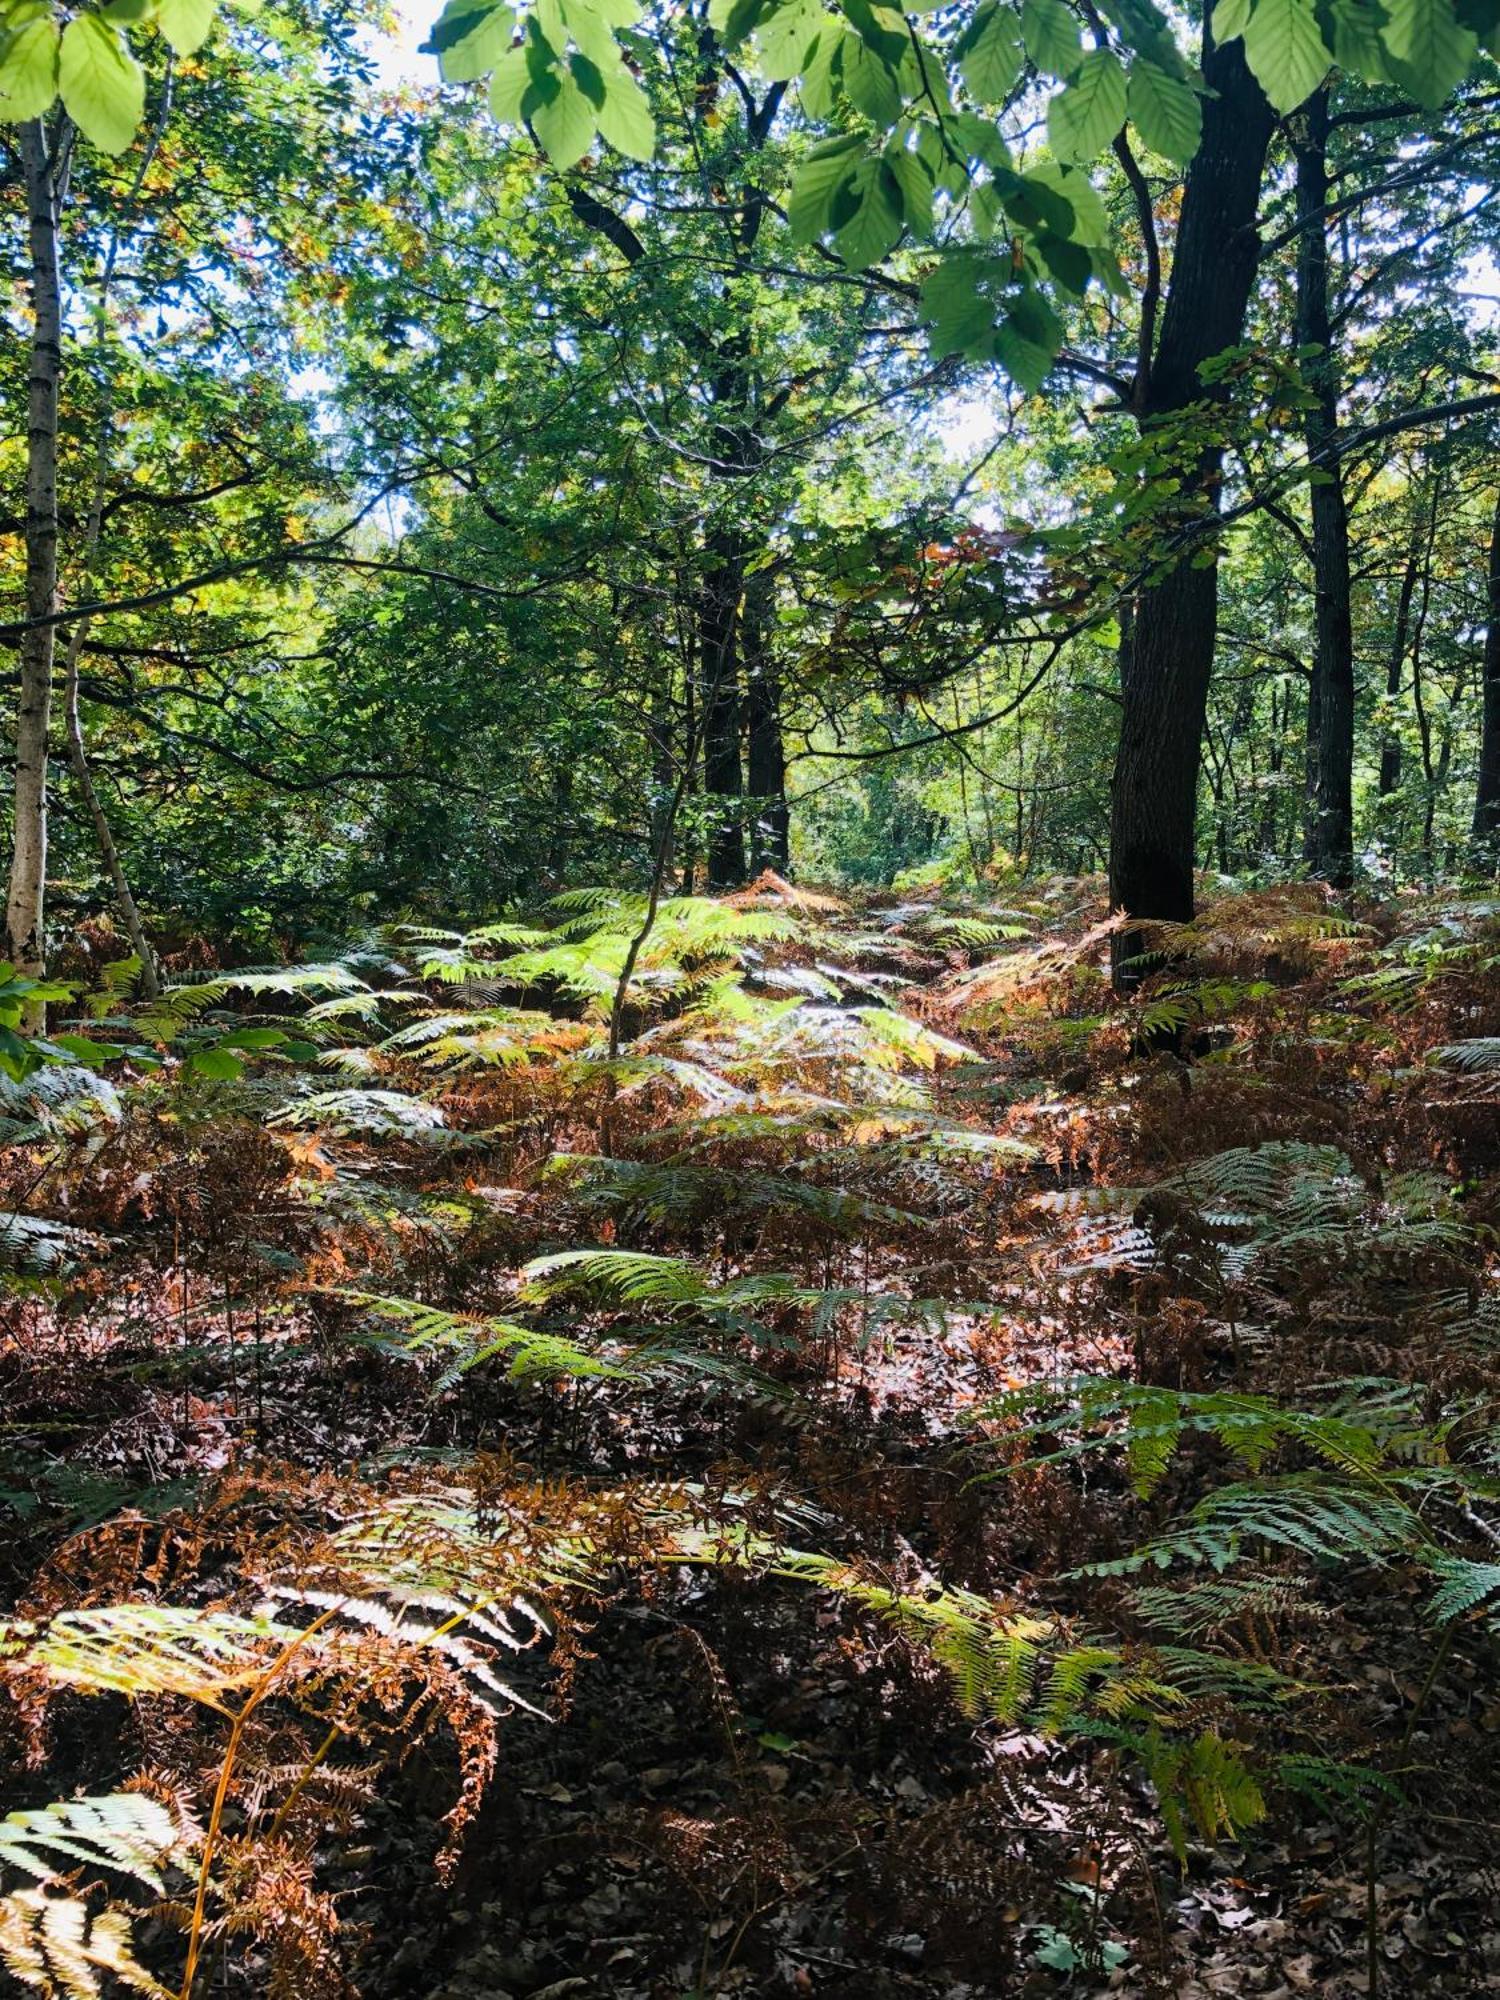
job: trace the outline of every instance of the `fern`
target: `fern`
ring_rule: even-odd
[[[270,1118],[271,1125],[298,1129],[320,1127],[345,1135],[359,1134],[431,1142],[437,1137],[447,1137],[447,1118],[441,1107],[401,1092],[384,1089],[343,1089],[313,1093],[283,1107]]]
[[[0,1210],[0,1269],[47,1274],[69,1271],[82,1261],[102,1255],[108,1248],[105,1239],[83,1228],[37,1216]]]
[[[621,1380],[639,1372],[626,1362],[616,1362],[582,1348],[563,1337],[503,1320],[449,1312],[424,1303],[338,1287],[334,1294],[408,1330],[398,1350],[410,1358],[438,1348],[451,1356],[437,1383],[438,1392],[449,1387],[463,1375],[491,1360],[504,1359],[509,1375],[518,1380],[612,1378]]]
[[[127,1792],[57,1802],[42,1808],[16,1810],[0,1818],[0,1863],[16,1868],[44,1883],[80,1864],[114,1870],[138,1881],[158,1895],[166,1893],[160,1869],[165,1859],[182,1847],[182,1831],[168,1808],[143,1793]]]
[[[1438,1588],[1429,1603],[1429,1615],[1438,1623],[1447,1623],[1483,1607],[1488,1608],[1500,1592],[1500,1564],[1465,1560],[1455,1556],[1445,1556],[1433,1564],[1433,1571],[1438,1580]]]
[[[298,1634],[268,1618],[150,1603],[124,1603],[59,1612],[41,1624],[23,1620],[0,1622],[0,1677],[30,1675],[89,1694],[119,1693],[134,1698],[172,1694],[224,1712],[229,1694],[256,1681],[277,1649],[296,1641]]]
[[[0,1963],[24,1986],[53,2000],[99,2000],[106,1990],[101,1981],[105,1977],[153,2000],[175,2000],[172,1992],[157,1981],[135,1958],[129,1919],[120,1909],[108,1908],[96,1914],[83,1902],[68,1896],[49,1895],[37,1890],[22,1890],[0,1900]]]
[[[1177,1563],[1204,1564],[1221,1571],[1237,1562],[1247,1547],[1281,1548],[1320,1562],[1380,1561],[1392,1553],[1422,1549],[1427,1539],[1416,1511],[1397,1496],[1333,1484],[1322,1475],[1290,1475],[1281,1479],[1222,1487],[1197,1504],[1184,1520],[1123,1558],[1084,1565],[1075,1574],[1095,1576],[1132,1575],[1148,1567],[1167,1569]]]

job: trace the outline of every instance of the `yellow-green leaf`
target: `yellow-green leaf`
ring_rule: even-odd
[[[646,94],[627,70],[621,66],[604,74],[605,95],[595,114],[600,135],[619,152],[637,160],[649,160],[655,151],[656,135],[654,120]]]
[[[216,10],[216,0],[159,0],[156,17],[160,31],[174,51],[182,56],[192,54],[206,41],[211,30]]]
[[[62,34],[59,55],[59,86],[65,109],[80,129],[98,148],[113,155],[124,151],[134,139],[144,108],[144,76],[119,32],[93,13],[74,17]]]
[[[555,167],[566,169],[576,164],[587,152],[594,138],[596,127],[596,113],[570,72],[559,70],[554,73],[558,88],[545,101],[538,104],[531,115],[537,138]]]
[[[15,26],[0,45],[0,117],[18,122],[39,117],[49,109],[57,94],[59,30],[49,8],[38,8],[19,26]]]

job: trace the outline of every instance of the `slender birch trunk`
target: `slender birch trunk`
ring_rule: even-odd
[[[48,750],[55,643],[58,580],[57,458],[62,326],[59,226],[70,134],[66,125],[59,134],[56,157],[49,153],[47,130],[39,119],[21,126],[20,141],[28,215],[33,317],[30,353],[25,547],[27,628],[21,641],[14,791],[14,843],[6,910],[7,951],[13,965],[30,975],[43,972],[48,818]]]

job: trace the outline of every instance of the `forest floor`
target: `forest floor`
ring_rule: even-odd
[[[46,1896],[129,1912],[137,1959],[84,1953],[65,1978],[29,1904],[7,1920],[55,1991],[103,1991],[127,1961],[140,1991],[179,1992],[196,1877],[205,1885],[199,1993],[362,1993],[370,2000],[680,2000],[683,1995],[1369,1995],[1500,1993],[1500,1696],[1488,1623],[1500,1325],[1494,1266],[1500,1154],[1500,903],[1415,897],[1341,913],[1310,889],[1220,896],[1128,1006],[1110,998],[1097,885],[1016,888],[1003,908],[878,897],[859,909],[768,882],[725,904],[684,906],[648,944],[614,1061],[604,1031],[631,910],[577,901],[549,933],[404,934],[287,975],[185,975],[162,1009],[98,1001],[77,1056],[7,1087],[0,1456],[0,1636],[0,1804],[14,1810],[131,1787],[170,1810],[180,1835],[156,1894],[101,1864],[46,1879]],[[1139,1575],[1119,1560],[1197,1509],[1204,1563],[1175,1547]],[[1256,1480],[1304,1511],[1258,1531],[1243,1511]],[[1080,1377],[1162,1392],[1151,1406],[1090,1405]],[[1242,1511],[1214,1542],[1224,1492]]]

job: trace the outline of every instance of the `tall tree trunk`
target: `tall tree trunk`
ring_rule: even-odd
[[[740,885],[746,874],[742,800],[744,791],[740,746],[739,641],[744,576],[742,554],[734,538],[717,531],[708,539],[709,567],[702,586],[700,616],[700,660],[704,795],[710,818],[708,833],[708,886],[711,892]]]
[[[65,672],[65,718],[69,763],[93,825],[100,855],[134,954],[140,965],[140,990],[148,1000],[160,999],[161,989],[156,963],[102,800],[98,794],[88,760],[79,707],[79,661],[83,629],[80,624],[69,643]]]
[[[1318,859],[1317,833],[1320,754],[1322,726],[1323,677],[1320,667],[1315,639],[1314,660],[1308,672],[1303,746],[1302,855],[1307,867],[1316,870]]]
[[[1421,587],[1413,627],[1410,655],[1413,707],[1417,726],[1424,795],[1421,871],[1430,884],[1433,864],[1431,834],[1435,810],[1436,771],[1432,753],[1432,734],[1423,679],[1423,650],[1432,597],[1434,548],[1443,494],[1443,477],[1441,470],[1434,471],[1420,579]]]
[[[1388,657],[1385,690],[1387,702],[1393,704],[1399,699],[1408,640],[1412,602],[1418,573],[1417,553],[1414,547],[1408,556],[1399,593],[1391,649]],[[1401,779],[1402,749],[1397,726],[1393,722],[1388,728],[1382,747],[1378,787],[1379,795],[1383,800],[1396,792]]]
[[[1192,917],[1196,806],[1201,745],[1216,638],[1217,566],[1202,547],[1139,596],[1128,655],[1122,659],[1122,715],[1112,799],[1110,879],[1111,903],[1132,917],[1183,921]],[[1212,93],[1204,100],[1203,137],[1186,179],[1160,344],[1139,404],[1147,426],[1206,397],[1199,366],[1239,341],[1260,251],[1255,229],[1262,172],[1275,117],[1246,63],[1238,40],[1218,49],[1204,26],[1203,78]],[[1186,493],[1217,506],[1221,453],[1210,447],[1198,461]],[[1144,942],[1138,929],[1116,934],[1116,983],[1133,984]]]
[[[117,843],[90,767],[80,707],[80,664],[89,621],[85,616],[73,624],[66,651],[64,712],[69,765],[95,831],[100,855],[139,969],[140,989],[149,1001],[160,999],[161,989],[157,966]],[[78,589],[86,599],[95,595],[114,431],[114,414],[108,356],[110,291],[120,251],[122,224],[116,223],[103,258],[94,309],[97,406],[93,481]],[[140,195],[170,114],[173,92],[173,73],[169,62],[156,123],[139,160],[126,206],[131,207]]]
[[[1352,792],[1355,725],[1355,694],[1348,517],[1340,458],[1330,448],[1337,445],[1339,381],[1330,320],[1327,241],[1329,93],[1326,85],[1313,95],[1293,125],[1298,219],[1301,226],[1297,275],[1297,340],[1299,346],[1319,349],[1304,365],[1313,401],[1305,413],[1304,433],[1310,459],[1319,471],[1311,489],[1315,617],[1314,687],[1317,695],[1316,789],[1307,850],[1314,872],[1337,888],[1351,887],[1354,873]]]
[[[773,649],[775,586],[769,570],[761,569],[746,578],[742,617],[742,652],[744,657],[748,790],[756,805],[751,832],[751,868],[757,873],[768,867],[784,875],[789,867],[789,809],[786,793],[786,771],[780,712],[780,689]]]
[[[1474,857],[1483,866],[1493,871],[1500,862],[1500,496],[1497,500],[1490,540],[1487,576],[1487,619],[1482,671],[1482,716],[1478,779],[1471,834]]]
[[[29,224],[30,274],[33,308],[30,350],[25,545],[27,628],[21,642],[14,787],[14,842],[6,911],[7,951],[12,963],[29,974],[43,971],[48,819],[48,753],[56,627],[44,622],[56,613],[58,590],[57,454],[62,329],[59,224],[66,179],[70,131],[64,123],[54,160],[43,123],[36,119],[21,126],[20,141]]]

